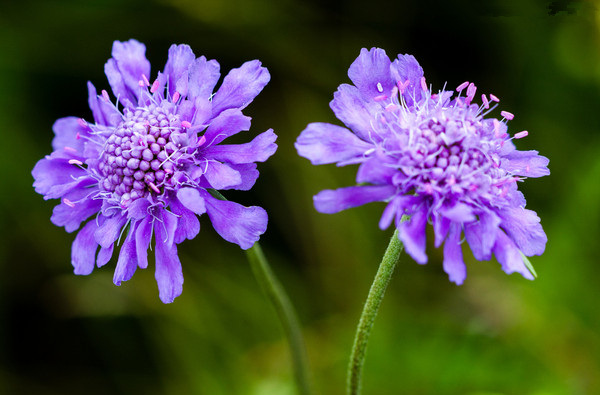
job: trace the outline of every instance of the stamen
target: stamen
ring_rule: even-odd
[[[528,131],[526,130],[520,132],[515,134],[514,137],[516,139],[524,138],[524,137],[528,136]]]
[[[144,83],[145,86],[150,86],[150,85],[149,81],[145,75],[146,74],[142,74],[142,79]]]
[[[181,125],[183,128],[188,128],[188,129],[192,127],[191,123],[187,121],[183,121],[182,120]]]
[[[410,80],[408,79],[403,83],[399,81],[397,84],[401,94],[403,94],[406,89],[410,84]]]
[[[63,198],[63,203],[72,208],[76,206],[75,205],[73,202],[66,198]]]
[[[391,103],[389,104],[385,107],[385,110],[389,112],[393,111],[398,107],[395,104]]]
[[[465,81],[456,88],[457,92],[461,92],[463,90],[468,86],[469,86],[469,81]]]
[[[377,101],[382,101],[387,99],[389,97],[386,95],[381,95],[374,97],[374,100]]]
[[[489,102],[485,94],[481,94],[483,95],[481,96],[483,104],[484,104],[484,108],[489,109]]]
[[[179,101],[180,96],[179,92],[176,91],[173,96],[172,101],[173,103],[177,103],[178,99]]]
[[[138,84],[140,87],[144,87],[144,82],[143,80],[139,80],[138,83]]]
[[[499,102],[500,101],[499,98],[494,95],[490,93],[489,95],[491,100],[495,102]]]
[[[87,128],[88,126],[86,121],[82,118],[78,118],[77,123],[78,121],[79,126],[81,126],[83,128]]]
[[[422,90],[426,92],[427,91],[427,87],[425,77],[421,77],[420,83]]]
[[[199,146],[203,145],[206,141],[206,137],[203,135],[202,135],[199,140],[197,144]]]
[[[505,111],[501,111],[501,115],[508,120],[512,120],[514,119],[514,115],[512,113]]]
[[[495,137],[499,138],[500,136],[500,123],[498,120],[494,118],[493,121],[494,133]]]
[[[157,90],[159,86],[159,82],[157,78],[153,83],[151,88],[150,91],[152,93],[153,93]]]
[[[152,182],[149,182],[148,184],[151,189],[158,194],[160,193],[160,191],[156,185]]]
[[[74,165],[80,166],[83,165],[83,162],[79,160],[75,159],[70,159],[68,162],[69,164]]]
[[[77,140],[79,140],[81,137],[79,132],[77,132],[75,138]]]
[[[77,153],[77,150],[71,147],[67,146],[65,146],[64,149],[64,151],[74,152]]]
[[[101,93],[103,98],[106,102],[110,103],[110,98],[107,91],[103,89]]]
[[[381,93],[383,92],[383,88],[381,83],[379,81],[377,84],[377,90]]]

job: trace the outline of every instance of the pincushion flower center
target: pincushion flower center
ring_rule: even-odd
[[[113,134],[109,136],[106,142],[100,159],[99,168],[101,177],[100,188],[107,194],[109,199],[124,207],[128,206],[134,200],[151,195],[162,195],[164,191],[172,182],[172,178],[177,166],[177,161],[181,156],[180,149],[183,141],[188,139],[182,127],[182,123],[174,112],[176,107],[168,102],[164,102],[160,105],[153,104],[133,110],[125,109],[123,120],[114,130]]]

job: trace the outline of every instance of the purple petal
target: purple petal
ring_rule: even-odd
[[[97,256],[96,263],[97,267],[101,267],[108,263],[112,256],[114,248],[114,244],[112,244],[107,248],[105,248],[101,247],[99,252]]]
[[[112,103],[108,103],[102,98],[98,97],[97,92],[93,84],[88,81],[88,103],[91,110],[96,124],[101,125],[115,126],[122,119],[121,115]]]
[[[458,202],[455,202],[441,207],[438,211],[440,214],[454,222],[465,223],[474,221],[476,218],[471,207],[466,204]]]
[[[230,109],[224,111],[212,120],[205,132],[204,135],[206,142],[204,146],[209,147],[218,144],[226,138],[242,131],[246,131],[250,129],[250,118],[242,114],[241,110],[237,109]]]
[[[124,107],[129,108],[134,108],[134,103],[137,103],[137,96],[127,88],[124,82],[115,60],[111,58],[106,62],[104,70],[112,90],[114,96],[118,97],[119,101]]]
[[[246,163],[244,164],[230,164],[229,166],[240,174],[241,178],[240,184],[239,184],[222,189],[250,190],[255,183],[259,175],[259,172],[255,163]]]
[[[508,155],[502,158],[501,167],[514,175],[530,177],[539,177],[546,176],[550,174],[548,167],[549,159],[543,156],[538,155],[538,151],[519,151],[515,150]]]
[[[391,77],[390,70],[391,62],[384,50],[377,48],[373,48],[370,50],[363,48],[355,61],[353,62],[348,71],[349,77],[365,99],[370,100],[378,96],[384,95],[389,97],[395,84]]]
[[[408,80],[409,84],[403,95],[408,106],[413,105],[414,101],[418,102],[421,98],[422,89],[420,85],[421,79],[424,75],[423,70],[415,58],[411,55],[405,54],[407,55],[398,55],[398,58],[392,63],[391,72],[392,77],[395,81],[404,83]]]
[[[136,246],[135,229],[132,227],[130,231],[129,237],[127,237],[120,250],[119,258],[117,262],[114,274],[113,281],[114,285],[120,286],[122,281],[128,281],[134,274],[138,264],[136,252]]]
[[[95,221],[90,221],[79,231],[72,245],[72,264],[74,268],[74,273],[78,275],[88,275],[93,271],[96,253],[98,246],[94,239],[94,233],[97,227]]]
[[[215,60],[208,61],[204,56],[202,56],[194,61],[189,72],[189,89],[188,96],[195,101],[202,100],[209,104],[209,99],[213,92],[214,88],[220,77],[220,68],[219,63]]]
[[[371,123],[375,114],[381,111],[381,106],[375,102],[363,100],[358,89],[352,85],[342,84],[334,94],[334,99],[330,102],[330,106],[337,118],[341,120],[345,125],[355,133],[363,140],[367,141],[378,140],[376,134],[372,133],[372,129]]]
[[[450,225],[448,236],[444,244],[444,255],[443,266],[444,270],[449,276],[449,280],[459,285],[463,283],[466,277],[466,266],[463,260],[462,250],[460,242],[461,229],[459,224],[454,223]]]
[[[244,109],[260,92],[270,80],[270,75],[267,69],[261,66],[261,61],[255,60],[244,63],[241,67],[236,69],[232,69],[224,79],[222,84],[219,89],[215,94],[212,101],[214,115],[218,114],[224,110],[232,108]]]
[[[434,211],[433,216],[433,226],[435,238],[435,248],[439,248],[445,239],[448,234],[451,222],[449,219],[441,215]]]
[[[392,164],[389,156],[381,154],[377,154],[361,164],[358,170],[356,178],[356,183],[386,184],[391,184],[393,176],[399,172],[396,168],[391,166]]]
[[[206,202],[207,212],[214,228],[221,237],[230,242],[237,244],[243,249],[250,249],[259,238],[266,230],[268,218],[267,214],[265,210],[257,206],[245,207],[234,202],[219,200],[211,196],[208,192],[204,192],[203,196]]]
[[[198,215],[200,215],[206,212],[206,208],[204,200],[197,189],[189,187],[185,187],[187,188],[182,188],[177,191],[177,199],[181,202],[184,207]]]
[[[525,279],[533,280],[534,278],[525,265],[517,247],[502,230],[497,230],[496,242],[493,248],[493,252],[504,271],[508,274],[515,272],[520,273]]]
[[[200,223],[194,212],[184,207],[182,203],[177,199],[173,199],[170,206],[173,213],[178,216],[178,225],[175,233],[174,240],[175,243],[180,243],[187,239],[192,239],[200,232]]]
[[[44,199],[53,199],[62,197],[65,194],[83,184],[90,185],[91,179],[87,177],[86,171],[74,165],[70,164],[66,158],[55,158],[49,156],[38,161],[32,171],[32,175],[35,180],[33,185],[37,193],[44,195]]]
[[[336,125],[325,123],[311,123],[307,127],[300,135],[295,144],[298,154],[310,160],[313,165],[333,163],[361,156],[374,146],[357,137],[357,136],[347,129]]]
[[[181,264],[178,257],[176,244],[173,244],[169,247],[160,241],[165,238],[164,232],[161,226],[156,226],[156,252],[155,250],[156,265],[155,276],[159,291],[159,297],[163,303],[171,303],[178,296],[182,293],[183,277]]]
[[[95,232],[95,239],[98,244],[102,247],[107,248],[115,242],[119,236],[122,228],[125,223],[127,219],[124,215],[117,214],[107,218],[103,216],[100,216],[99,220],[101,224]]]
[[[174,236],[177,228],[178,222],[176,215],[164,209],[159,211],[157,215],[158,220],[154,222],[154,228],[156,235],[155,242],[165,244],[166,248],[171,248],[174,242]],[[163,235],[160,238],[159,235]]]
[[[385,185],[387,186],[355,186],[342,188],[335,190],[324,190],[315,195],[313,199],[316,210],[320,212],[329,214],[338,212],[350,208],[360,206],[367,203],[378,201],[385,201],[396,193],[396,187]]]
[[[81,126],[79,119],[75,117],[66,117],[58,119],[54,124],[52,128],[55,134],[52,144],[54,151],[61,151],[68,147],[70,147],[66,149],[72,152],[71,149],[75,150],[77,154],[83,155],[85,139],[81,137],[89,137],[89,133],[88,129]]]
[[[149,200],[145,198],[140,198],[133,201],[127,208],[127,217],[130,219],[140,220],[145,218],[149,216],[148,209],[151,204]]]
[[[216,161],[208,161],[204,175],[211,187],[218,190],[233,186],[238,185],[242,182],[241,176],[238,172],[227,165]]]
[[[209,148],[204,151],[204,157],[211,158],[221,162],[227,162],[235,164],[239,164],[257,162],[263,162],[273,155],[277,149],[275,142],[277,138],[272,129],[260,134],[250,142],[245,144],[231,145],[215,145]]]
[[[399,238],[403,243],[408,254],[419,264],[426,264],[428,259],[425,251],[426,249],[426,235],[427,213],[426,209],[423,208],[418,210],[411,216],[409,220],[398,224]]]
[[[184,44],[178,45],[173,44],[169,49],[168,54],[168,59],[164,69],[164,74],[168,76],[169,95],[173,96],[176,90],[181,96],[186,96],[188,92],[188,70],[196,58],[192,50],[189,46]]]
[[[502,219],[501,228],[505,230],[507,234],[514,242],[521,251],[527,256],[536,255],[540,255],[544,252],[547,238],[540,223],[540,219],[534,211],[522,208],[507,208],[498,213]]]
[[[477,260],[487,260],[491,259],[491,250],[495,243],[495,239],[500,222],[500,218],[492,212],[488,211],[479,213],[479,220],[477,221],[465,224],[464,228],[466,239],[474,255]]]
[[[144,45],[133,39],[126,42],[115,41],[113,45],[112,56],[122,77],[123,84],[136,99],[132,103],[137,103],[138,92],[140,91],[139,81],[143,80],[143,76],[150,78],[150,62],[146,59],[145,54],[146,49]]]
[[[135,247],[137,259],[138,266],[142,269],[147,268],[148,264],[148,255],[147,251],[151,240],[153,227],[153,220],[148,217],[139,222],[135,234]]]
[[[100,210],[102,204],[100,200],[84,197],[91,192],[83,187],[70,192],[66,197],[72,203],[66,204],[64,201],[60,204],[54,207],[52,216],[51,217],[51,222],[58,226],[64,226],[66,231],[70,233],[79,228],[81,223]]]

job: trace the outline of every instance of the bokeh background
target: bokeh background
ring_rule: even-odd
[[[334,215],[316,214],[310,197],[320,190],[353,184],[354,169],[312,165],[297,155],[292,143],[310,121],[338,123],[327,105],[338,85],[347,82],[347,69],[362,47],[382,47],[392,59],[398,52],[415,54],[434,89],[474,80],[482,92],[493,92],[502,99],[500,108],[517,114],[509,126],[513,133],[527,128],[531,135],[517,143],[520,150],[535,149],[550,158],[551,176],[522,183],[529,207],[538,212],[549,239],[545,255],[531,259],[540,277],[532,282],[504,274],[496,262],[475,262],[467,252],[468,278],[463,286],[451,285],[441,267],[441,252],[429,246],[430,263],[422,267],[403,255],[375,325],[364,373],[364,394],[488,394],[575,395],[600,393],[600,270],[598,264],[600,220],[600,5],[590,1],[510,0],[471,1],[247,0],[134,0],[120,1],[10,0],[0,4],[0,391],[7,394],[218,394],[286,395],[295,393],[287,348],[279,323],[253,277],[243,251],[219,238],[204,217],[200,236],[179,246],[185,279],[183,294],[171,306],[160,303],[152,269],[139,272],[120,288],[111,284],[114,262],[86,277],[72,275],[69,249],[74,236],[48,221],[55,203],[33,193],[31,171],[36,161],[50,153],[53,121],[64,116],[92,117],[87,105],[86,80],[92,81],[98,89],[109,89],[102,70],[114,40],[137,39],[145,43],[154,74],[163,67],[171,43],[189,43],[196,53],[219,60],[223,72],[257,57],[271,71],[271,82],[245,112],[254,118],[249,136],[273,127],[279,136],[277,155],[259,167],[262,175],[253,191],[226,195],[230,199],[267,208],[271,222],[260,242],[299,312],[304,328],[316,386],[321,395],[343,394],[348,354],[361,307],[391,233],[376,227],[384,204],[373,204]]]

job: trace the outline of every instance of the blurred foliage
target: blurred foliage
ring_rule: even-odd
[[[360,309],[391,232],[378,231],[377,222],[383,206],[377,203],[331,216],[315,213],[310,197],[321,189],[351,185],[355,168],[315,167],[296,155],[293,142],[309,121],[337,122],[327,105],[338,85],[347,82],[346,70],[362,47],[383,47],[392,58],[398,53],[414,53],[434,87],[455,86],[467,79],[502,98],[502,108],[517,114],[511,131],[529,130],[531,136],[518,142],[520,149],[536,149],[550,158],[551,177],[529,180],[521,186],[531,209],[538,211],[550,240],[545,255],[531,259],[540,277],[533,282],[503,274],[497,263],[469,261],[467,282],[459,288],[449,283],[441,267],[441,252],[429,246],[430,264],[421,267],[404,255],[375,325],[364,374],[364,394],[572,395],[600,393],[600,323],[598,247],[600,225],[600,5],[590,1],[398,1],[194,0],[128,1],[21,0],[0,4],[0,166],[3,170],[0,195],[0,391],[9,394],[224,394],[281,395],[294,394],[287,347],[277,320],[253,278],[242,251],[219,238],[205,219],[199,237],[180,246],[185,280],[184,293],[171,306],[160,303],[152,270],[140,271],[122,287],[112,285],[112,263],[86,277],[73,276],[69,261],[72,236],[48,222],[54,202],[44,202],[33,190],[30,172],[37,160],[50,152],[51,126],[57,118],[73,115],[90,118],[85,81],[90,80],[100,89],[108,87],[102,71],[113,41],[135,38],[145,43],[154,73],[163,67],[170,43],[189,43],[196,52],[218,60],[224,72],[256,57],[270,70],[273,80],[246,111],[253,117],[252,135],[271,127],[279,134],[277,155],[260,167],[262,175],[253,191],[228,195],[231,199],[267,208],[270,226],[260,243],[291,296],[303,321],[317,387],[323,395],[343,394],[346,362]]]

